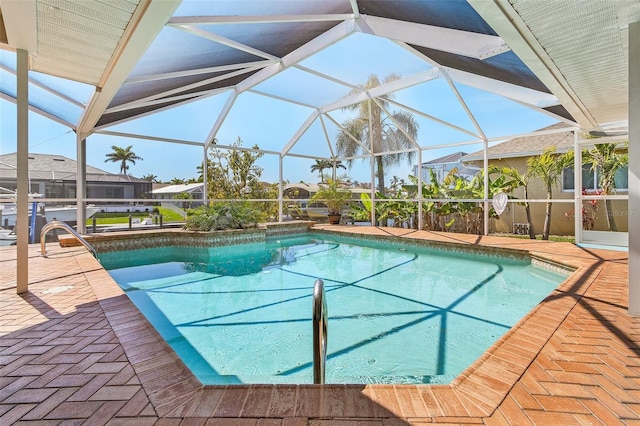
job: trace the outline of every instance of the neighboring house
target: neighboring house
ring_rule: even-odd
[[[292,201],[286,205],[287,212],[294,218],[300,219],[327,220],[328,209],[324,202],[309,202],[308,200],[320,189],[321,185],[314,184],[300,183],[287,184],[283,189],[283,197]],[[342,189],[351,192],[352,199],[351,206],[360,203],[362,193],[371,193],[370,189],[360,187],[356,188],[346,185],[342,185]],[[347,207],[343,212],[349,211]]]
[[[156,200],[173,200],[171,201],[162,201],[161,204],[164,207],[174,208],[174,210],[178,211],[197,207],[203,204],[204,195],[204,183],[198,183],[180,184],[172,185],[154,184],[154,188],[152,191],[152,197]]]
[[[60,155],[40,154],[28,153],[29,163],[29,170],[30,192],[40,194],[47,198],[76,198],[76,184],[77,162],[69,158]],[[147,197],[151,190],[151,182],[128,175],[112,174],[100,169],[86,165],[86,178],[87,198],[99,198],[132,199]],[[15,191],[17,187],[17,180],[16,153],[0,155],[0,187]]]
[[[289,183],[283,189],[283,196],[288,199],[295,200],[308,200],[319,190],[320,185],[316,184],[296,183]],[[356,188],[348,186],[344,186],[344,189],[350,191],[354,200],[360,200],[360,194],[365,193],[370,194],[372,190],[364,188]],[[302,207],[306,207],[306,202],[298,202]]]
[[[153,184],[152,197],[156,199],[166,200],[171,199],[184,199],[203,200],[204,187],[204,183],[200,182],[201,183],[177,184],[173,185],[157,184]]]
[[[548,147],[555,146],[557,152],[564,153],[574,149],[574,136],[572,131],[515,138],[488,148],[489,166],[516,168],[521,173],[527,172],[527,160],[531,157],[539,155]],[[511,203],[497,221],[492,219],[491,232],[513,232],[526,234],[526,217],[524,207]],[[552,203],[551,235],[574,235],[574,203]],[[574,199],[574,171],[572,166],[564,171],[558,184],[552,191],[553,199]],[[604,207],[601,201],[597,203],[597,209],[593,210],[593,204],[585,202],[585,213],[596,219],[592,229],[607,230]],[[593,193],[598,190],[598,170],[592,170],[590,165],[583,165],[582,175],[583,191]],[[538,234],[542,232],[545,214],[545,202],[530,203],[534,230]],[[546,199],[546,191],[542,183],[537,179],[532,179],[528,188],[528,199]],[[481,167],[483,162],[483,150],[464,156],[461,160],[465,163],[475,167]],[[615,181],[618,194],[627,194],[627,169],[619,171]],[[622,143],[628,140],[628,135],[596,138],[588,141],[595,143]],[[628,203],[625,199],[612,201],[616,217],[626,216]],[[617,221],[619,231],[627,232],[628,221],[626,217]],[[567,126],[560,123],[539,130],[553,130],[562,128]],[[518,198],[523,198],[523,189],[519,188],[513,195]],[[581,134],[578,140],[585,140]]]
[[[462,162],[461,159],[468,154],[464,152],[456,152],[443,157],[441,157],[421,164],[422,181],[428,184],[431,182],[431,171],[434,171],[438,183],[442,184],[445,178],[451,171],[455,169],[457,175],[469,179],[473,178],[481,169],[481,167],[476,167]],[[413,168],[413,172],[414,176],[418,177],[418,167],[416,164]]]

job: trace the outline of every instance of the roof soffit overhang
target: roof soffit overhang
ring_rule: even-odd
[[[470,4],[511,48],[527,66],[558,98],[564,107],[582,128],[589,129],[598,128],[600,124],[587,107],[581,100],[556,64],[539,42],[526,23],[508,0],[467,0]]]
[[[15,0],[0,0],[0,5],[4,26],[3,30],[6,35],[6,41],[12,48],[26,50],[32,55],[37,53],[38,39],[37,41],[36,0],[25,0],[21,1]]]

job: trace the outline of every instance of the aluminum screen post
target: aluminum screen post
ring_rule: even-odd
[[[313,362],[314,384],[325,384],[325,371],[327,347],[327,311],[326,300],[323,281],[321,279],[317,279],[314,284],[313,299]]]

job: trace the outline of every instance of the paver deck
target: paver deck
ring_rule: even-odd
[[[203,386],[193,376],[102,267],[84,248],[64,248],[48,244],[49,258],[39,257],[36,244],[29,247],[29,293],[15,295],[16,250],[11,247],[0,247],[0,424],[51,424],[196,425],[325,426],[428,424],[546,425],[619,424],[640,425],[640,318],[628,315],[628,256],[627,252],[586,249],[563,243],[373,227],[325,226],[321,229],[444,241],[459,244],[527,250],[536,256],[577,268],[576,272],[450,385],[259,385]]]

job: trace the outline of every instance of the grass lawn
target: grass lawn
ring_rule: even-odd
[[[569,242],[575,245],[575,237],[573,236],[549,235],[549,241],[564,242]],[[519,235],[507,233],[494,233],[490,235],[505,237],[523,239],[529,239],[529,235]],[[543,236],[539,235],[535,235],[537,240],[541,240]]]
[[[128,224],[130,215],[134,218],[141,220],[145,218],[152,217],[148,212],[108,212],[104,213],[100,212],[94,215],[96,218],[96,225]],[[184,218],[179,214],[172,210],[160,207],[158,208],[163,217],[163,223],[176,222],[183,222]],[[93,223],[93,217],[86,221],[87,226],[91,226]]]

